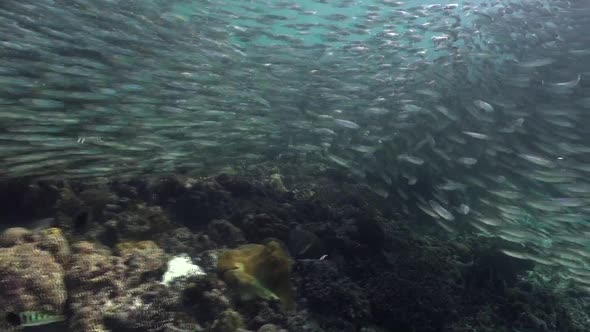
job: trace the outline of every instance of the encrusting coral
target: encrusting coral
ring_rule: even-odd
[[[234,249],[223,251],[219,257],[218,264],[218,272],[226,282],[237,290],[240,300],[245,301],[253,300],[257,298],[268,300],[279,300],[285,309],[290,309],[294,307],[294,296],[290,280],[290,276],[293,263],[287,251],[279,241],[271,240],[264,244],[247,244]]]

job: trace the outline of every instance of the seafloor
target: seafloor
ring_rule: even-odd
[[[381,199],[334,168],[318,167],[305,175],[293,163],[286,162],[278,166],[260,165],[248,168],[231,168],[213,177],[180,176],[112,182],[107,185],[87,185],[82,182],[52,181],[6,181],[0,185],[0,274],[0,306],[3,316],[0,331],[23,329],[13,318],[21,311],[34,311],[65,315],[65,322],[23,328],[27,331],[265,331],[522,332],[575,332],[590,331],[588,298],[552,272],[536,268],[530,263],[503,255],[496,248],[495,240],[461,233],[449,234],[414,216],[403,215],[391,201],[385,210]],[[161,283],[169,259],[185,253],[205,272],[177,280],[166,285]]]

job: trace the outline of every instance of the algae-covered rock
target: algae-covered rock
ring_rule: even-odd
[[[281,243],[272,239],[265,244],[247,244],[234,249],[222,252],[218,260],[218,272],[227,283],[236,289],[242,302],[259,298],[267,300],[280,300],[284,308],[289,309],[294,306],[293,292],[290,280],[292,261],[287,251]]]

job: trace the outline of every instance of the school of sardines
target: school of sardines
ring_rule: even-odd
[[[559,269],[580,288],[590,291],[590,38],[590,7],[584,0],[504,0],[419,4],[415,1],[376,0],[372,1],[334,0],[298,1],[180,0],[3,0],[0,4],[0,178],[46,178],[93,179],[168,174],[183,170],[212,170],[236,161],[256,163],[289,153],[340,168],[405,213],[431,219],[450,232],[470,229],[483,236],[501,238],[505,254]]]

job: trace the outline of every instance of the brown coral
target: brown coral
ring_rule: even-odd
[[[172,225],[166,213],[159,206],[147,206],[139,204],[132,208],[124,211],[118,214],[114,217],[115,222],[113,223],[117,232],[118,239],[123,240],[139,240],[147,238],[157,238],[159,234],[163,233],[170,229]]]
[[[38,249],[34,243],[26,243],[7,248],[0,248],[0,301],[3,311],[18,313],[24,311],[43,311],[51,313],[62,313],[67,296],[64,280],[64,270],[55,260],[53,256],[49,253]]]
[[[220,316],[217,320],[215,320],[209,329],[210,332],[234,332],[245,327],[245,325],[242,316],[238,312],[231,310],[225,310]]]
[[[258,298],[270,300],[280,300],[285,309],[291,309],[294,305],[292,286],[289,280],[292,266],[292,262],[287,251],[281,243],[272,239],[265,244],[247,244],[232,250],[226,250],[219,256],[218,265],[218,272],[229,285],[236,288],[242,301],[246,301]]]
[[[125,242],[117,245],[117,256],[113,256],[108,250],[102,249],[97,245],[87,242],[79,242],[71,246],[74,253],[71,266],[67,272],[67,278],[70,291],[72,315],[71,326],[75,331],[98,331],[107,330],[103,317],[108,313],[117,312],[123,314],[120,309],[125,307],[132,312],[133,307],[121,305],[134,298],[128,294],[133,287],[140,287],[147,277],[159,275],[159,271],[165,266],[167,258],[164,252],[153,241],[139,241],[137,242]]]
[[[164,252],[157,244],[152,241],[131,241],[127,242],[123,242],[117,245],[118,254],[122,257],[124,263],[127,267],[127,284],[134,286],[140,283],[143,278],[150,275],[158,274],[166,265],[168,258]]]
[[[59,228],[49,228],[39,232],[39,240],[38,247],[43,250],[50,252],[55,258],[57,262],[64,266],[68,264],[71,256],[71,254],[68,242]]]
[[[103,322],[102,310],[111,298],[119,296],[125,291],[125,283],[122,277],[126,268],[121,257],[109,256],[108,251],[97,248],[94,244],[83,241],[72,245],[73,252],[71,265],[67,271],[66,278],[70,292],[70,299],[72,315],[69,326],[75,331],[106,331]]]
[[[33,232],[26,228],[20,227],[12,227],[7,229],[0,234],[0,247],[9,247],[18,244],[26,242],[31,242],[33,238]]]

